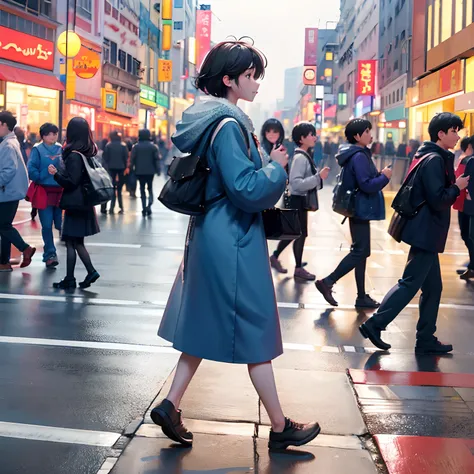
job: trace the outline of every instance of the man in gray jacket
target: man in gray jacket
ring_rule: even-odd
[[[0,112],[0,136],[2,140],[0,144],[0,231],[1,243],[0,272],[11,272],[12,268],[9,262],[12,243],[23,255],[21,268],[27,267],[37,249],[26,244],[17,230],[12,225],[20,200],[25,198],[28,187],[28,176],[25,164],[23,160],[18,140],[14,132],[17,122],[14,116],[8,111]]]

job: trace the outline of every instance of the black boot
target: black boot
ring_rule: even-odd
[[[193,441],[193,434],[187,430],[183,424],[181,410],[176,410],[172,402],[166,399],[164,399],[161,403],[154,408],[151,413],[151,417],[154,423],[161,426],[163,433],[172,440],[182,444],[185,446],[191,446]]]
[[[301,446],[308,443],[318,436],[321,430],[320,426],[317,422],[306,424],[297,423],[285,417],[285,427],[282,433],[277,433],[272,430],[271,429],[268,446],[270,450],[283,450],[291,446]]]
[[[86,276],[85,280],[79,284],[80,288],[84,289],[89,287],[94,283],[100,278],[100,274],[96,271],[90,273]]]

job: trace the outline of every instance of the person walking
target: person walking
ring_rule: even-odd
[[[379,172],[375,166],[368,146],[372,143],[372,126],[369,120],[362,119],[352,119],[345,128],[345,134],[348,144],[341,147],[336,158],[343,171],[344,188],[350,190],[358,190],[355,199],[355,216],[350,218],[349,221],[352,244],[350,252],[330,275],[323,279],[316,282],[316,287],[331,306],[339,306],[332,294],[332,287],[344,276],[354,269],[357,288],[357,298],[355,304],[356,308],[377,308],[380,304],[366,293],[365,278],[367,260],[371,253],[370,230],[370,220],[385,220],[385,205],[382,190],[390,181],[393,171],[388,167]]]
[[[325,168],[319,172],[316,167],[313,161],[311,152],[317,140],[315,127],[310,122],[301,122],[295,126],[292,132],[292,139],[297,145],[294,155],[289,178],[289,204],[290,208],[298,210],[302,233],[300,237],[293,242],[293,250],[296,265],[294,275],[295,280],[310,281],[314,281],[317,277],[303,268],[303,264],[302,260],[305,242],[308,232],[308,210],[306,204],[306,196],[309,191],[322,188],[323,180],[327,179],[330,169]],[[270,258],[271,266],[280,273],[286,274],[288,270],[284,268],[279,259],[282,252],[291,244],[292,240],[283,240],[279,242],[276,250]]]
[[[22,253],[21,269],[29,266],[37,249],[29,245],[23,240],[17,229],[12,225],[19,205],[19,201],[25,198],[29,184],[26,166],[22,156],[18,140],[14,132],[17,122],[14,116],[8,111],[2,111],[0,115],[0,136],[1,140],[0,147],[0,235],[1,241],[0,264],[0,272],[9,272],[13,271],[10,261],[12,244]]]
[[[420,167],[413,179],[410,200],[413,205],[418,205],[419,211],[413,218],[408,219],[401,233],[401,240],[410,246],[407,263],[402,278],[386,295],[379,309],[370,319],[360,326],[360,331],[364,338],[368,338],[378,349],[389,350],[391,345],[383,341],[381,333],[411,301],[420,289],[419,318],[416,330],[416,339],[415,352],[420,354],[433,353],[439,354],[451,352],[454,347],[450,344],[443,344],[435,336],[437,319],[442,290],[442,280],[438,253],[444,252],[450,224],[451,208],[462,190],[468,186],[469,177],[459,176],[456,181],[454,170],[454,154],[448,150],[454,149],[459,139],[458,131],[464,127],[462,120],[452,113],[445,112],[436,115],[431,121],[428,128],[430,140],[423,143],[415,157],[415,165]]]
[[[62,189],[48,170],[50,163],[59,169],[61,165],[62,146],[57,142],[59,130],[57,126],[51,123],[45,123],[40,128],[40,132],[41,142],[35,144],[31,152],[28,164],[29,179],[42,189],[46,197],[46,202],[40,204],[35,197],[39,194],[36,192],[32,202],[33,209],[37,207],[42,229],[42,236],[44,244],[43,261],[47,268],[55,268],[59,263],[56,248],[54,243],[53,226],[59,231],[61,231],[62,219],[62,211],[59,205],[62,193]]]
[[[228,363],[247,364],[250,377],[271,421],[269,449],[283,449],[291,445],[304,445],[320,433],[319,423],[301,424],[285,418],[278,398],[271,360],[282,354],[281,330],[268,257],[268,250],[261,212],[275,204],[284,192],[287,176],[284,168],[288,162],[285,154],[266,165],[252,136],[253,126],[250,120],[237,105],[239,99],[253,102],[259,89],[258,79],[263,77],[266,63],[263,55],[251,45],[240,41],[225,41],[216,45],[206,56],[196,81],[196,86],[209,97],[186,110],[172,140],[182,153],[188,153],[208,137],[211,143],[205,154],[211,171],[206,186],[206,200],[215,200],[204,215],[190,218],[185,254],[169,298],[158,334],[182,352],[169,393],[151,412],[152,419],[170,439],[186,446],[192,446],[193,436],[184,426],[179,408],[183,395],[203,358]],[[224,193],[222,199],[214,199]]]
[[[467,265],[467,269],[458,270],[461,279],[468,280],[474,277],[474,242],[471,230],[471,219],[474,215],[474,204],[471,197],[474,196],[474,179],[471,179],[468,188],[462,190],[453,207],[458,213],[458,220],[461,237],[465,244],[469,254],[469,261]],[[465,175],[471,177],[474,175],[474,163],[472,160],[474,153],[474,136],[462,138],[460,145],[462,152],[455,174],[456,178]]]
[[[124,214],[122,191],[125,181],[125,172],[127,168],[127,164],[129,152],[127,145],[121,141],[121,135],[117,132],[112,132],[110,135],[110,141],[106,146],[102,158],[111,176],[115,189],[115,193],[110,206],[109,213],[114,215],[116,199],[118,201],[119,209],[119,214]]]
[[[135,173],[140,184],[140,190],[142,205],[142,216],[150,216],[152,213],[151,208],[154,200],[153,191],[153,183],[154,175],[159,173],[159,151],[157,146],[151,142],[151,135],[149,130],[144,129],[139,131],[139,142],[132,147],[131,158],[131,171]],[[146,187],[148,191],[148,202],[147,204]]]
[[[53,284],[53,288],[68,290],[76,288],[76,280],[74,275],[76,262],[76,253],[79,257],[87,270],[87,275],[84,281],[78,285],[83,289],[88,288],[100,278],[91,261],[90,256],[84,244],[84,238],[100,232],[94,207],[88,205],[85,201],[85,193],[84,186],[89,182],[82,155],[88,160],[96,155],[97,149],[88,122],[80,117],[74,117],[68,124],[66,132],[66,143],[63,150],[64,169],[58,170],[53,164],[49,165],[48,170],[58,184],[64,188],[60,203],[60,207],[65,210],[64,222],[62,229],[62,240],[66,242],[67,252],[67,270],[66,277],[59,282]]]

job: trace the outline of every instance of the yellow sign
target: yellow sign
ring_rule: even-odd
[[[172,61],[170,60],[159,59],[158,62],[158,82],[171,82],[172,80],[173,73],[172,68]]]

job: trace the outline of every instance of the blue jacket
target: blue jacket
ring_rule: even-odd
[[[45,186],[50,186],[55,187],[59,186],[57,182],[54,179],[53,175],[49,174],[48,169],[49,165],[53,164],[57,169],[61,169],[61,161],[62,149],[61,145],[57,144],[50,146],[42,142],[35,145],[32,149],[28,163],[28,171],[30,180],[38,184]]]
[[[356,195],[355,206],[355,217],[364,220],[385,220],[385,205],[382,190],[389,182],[389,179],[378,171],[372,159],[370,150],[366,147],[362,148],[356,145],[345,144],[340,147],[336,158],[340,166],[344,168],[344,187],[351,190],[360,189]]]
[[[15,134],[12,132],[5,136],[0,145],[0,202],[5,202],[18,201],[25,198],[28,187],[28,179],[26,167],[21,154],[20,145]]]

